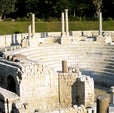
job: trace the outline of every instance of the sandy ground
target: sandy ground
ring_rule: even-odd
[[[94,89],[95,93],[95,99],[97,99],[100,95],[104,95],[105,94],[109,96],[110,98],[111,94],[111,89],[105,88],[102,87],[102,88],[99,86],[95,87],[95,91]]]

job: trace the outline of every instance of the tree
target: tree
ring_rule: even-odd
[[[102,9],[102,0],[92,0],[96,10],[95,16],[98,17],[99,13]]]
[[[15,11],[15,4],[16,0],[0,0],[0,17],[1,19],[5,19],[6,18],[6,14],[10,14],[8,13],[13,12]]]
[[[32,13],[30,12],[34,13],[37,13],[38,11],[38,6],[39,0],[25,0],[25,8],[27,11],[27,13]]]
[[[38,7],[38,12],[39,10],[38,14],[39,12],[39,17],[44,18],[46,20],[51,17],[54,18],[59,18],[61,16],[61,12],[66,8],[70,9],[70,4],[69,0],[39,0]]]
[[[94,8],[93,10],[93,5],[91,0],[73,0],[73,5],[74,3],[73,8],[74,10],[75,8],[74,12],[75,11],[76,16],[80,17],[84,18],[82,17],[86,18],[84,17],[91,18],[93,17]]]
[[[103,0],[103,6],[102,10],[103,14],[103,16],[106,20],[109,16],[109,18],[114,18],[114,12],[113,14],[114,6],[114,0]]]
[[[23,0],[17,0],[16,3],[16,9],[17,7],[16,16],[18,17],[22,17],[26,16],[27,11],[25,7],[25,2],[27,1]]]

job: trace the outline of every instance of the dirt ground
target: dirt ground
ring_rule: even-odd
[[[95,91],[94,89],[95,93],[95,99],[97,99],[100,95],[104,95],[105,94],[109,96],[110,98],[111,94],[111,89],[106,88],[102,88],[99,86],[95,87]]]

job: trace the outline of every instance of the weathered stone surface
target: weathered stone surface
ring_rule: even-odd
[[[42,111],[42,110],[55,109],[59,107],[69,107],[76,103],[76,95],[77,91],[76,87],[76,79],[80,76],[76,73],[62,73],[58,75],[53,69],[50,69],[46,66],[42,64],[39,64],[36,62],[31,61],[26,59],[21,61],[17,64],[13,62],[1,59],[0,66],[1,70],[0,71],[0,75],[1,73],[0,79],[2,83],[1,86],[3,86],[7,89],[8,86],[10,85],[7,80],[8,80],[9,74],[10,76],[15,84],[16,91],[15,89],[14,92],[18,95],[19,95],[20,104],[15,105],[21,108],[17,108],[21,111],[22,109],[22,113],[26,113],[33,111],[34,109],[38,109]],[[70,113],[74,113],[76,109],[76,106],[75,108],[67,109],[58,112]],[[79,113],[85,113],[87,112],[82,112],[83,110],[80,111],[81,107],[76,110],[81,112]],[[10,108],[11,110],[12,104],[13,103],[8,103],[11,105]],[[92,97],[88,97],[87,99],[91,98]],[[12,91],[14,90],[10,89],[8,89]],[[3,79],[4,77],[4,81],[2,81]],[[14,109],[12,110],[16,110],[18,109]],[[27,111],[23,111],[26,110],[27,108]]]
[[[22,40],[21,43],[21,47],[25,48],[29,46],[29,43],[28,38],[27,40],[26,38]]]
[[[109,104],[110,102],[110,97],[108,95],[104,94],[105,95],[100,95],[97,99],[97,113],[107,113]]]
[[[28,58],[27,57],[23,55],[19,54],[16,54],[12,56],[12,61],[24,60]]]

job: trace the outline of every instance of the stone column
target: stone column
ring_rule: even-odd
[[[32,36],[34,36],[35,32],[35,14],[32,14]]]
[[[99,35],[102,35],[102,14],[103,13],[99,12]]]
[[[68,9],[65,9],[65,13],[66,23],[66,36],[69,36],[69,32],[68,19]]]
[[[111,89],[111,102],[109,106],[109,112],[107,113],[114,113],[114,86],[112,86]]]
[[[62,35],[61,33],[62,37],[65,36],[65,30],[64,19],[65,21],[64,16],[64,12],[61,13],[61,17],[62,29]]]
[[[112,86],[111,89],[111,104],[114,104],[114,86]]]
[[[105,95],[100,95],[97,99],[97,113],[107,113],[110,101],[110,97],[108,95],[104,94]]]
[[[87,111],[87,113],[93,113],[93,109],[92,108],[88,108]]]
[[[67,73],[68,71],[67,65],[67,61],[63,60],[62,63],[62,71],[63,73]]]
[[[30,40],[31,36],[31,25],[29,25],[28,28],[28,37]]]

